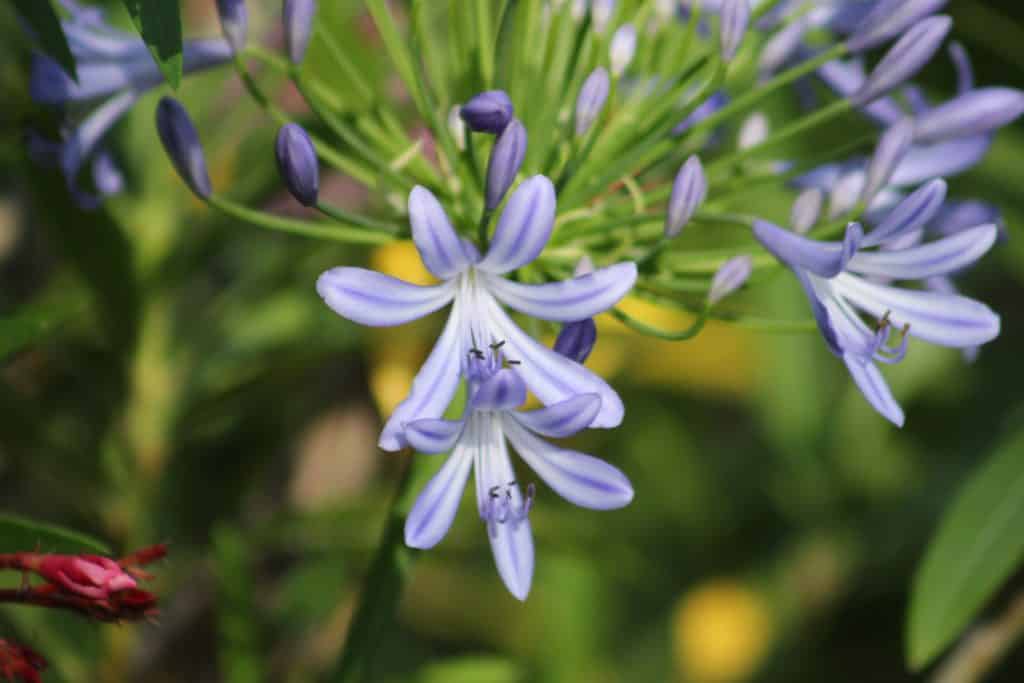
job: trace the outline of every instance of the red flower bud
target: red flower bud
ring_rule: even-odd
[[[134,578],[122,568],[120,564],[110,559],[93,555],[70,556],[66,555],[47,555],[42,558],[38,570],[39,575],[70,593],[93,599],[108,599],[112,594],[135,588],[137,584]]]
[[[41,683],[39,672],[47,669],[47,663],[43,657],[30,649],[7,640],[0,639],[0,675],[10,682],[19,680],[25,683]]]

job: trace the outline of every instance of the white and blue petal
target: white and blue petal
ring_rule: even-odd
[[[454,421],[442,419],[427,418],[414,420],[406,424],[403,433],[405,440],[412,448],[421,453],[432,454],[444,453],[452,450],[464,432],[465,420]]]
[[[627,477],[618,469],[604,461],[585,454],[557,447],[536,437],[510,416],[504,418],[505,433],[519,455],[547,485],[562,497],[576,505],[591,509],[604,510],[621,508],[633,500],[634,493],[632,486]]]
[[[795,268],[801,268],[821,277],[830,278],[841,272],[860,245],[863,234],[859,224],[853,223],[848,225],[844,239],[842,243],[822,242],[813,240],[765,221],[759,220],[754,222],[753,231],[755,236],[768,251],[781,261]]]
[[[897,426],[902,427],[905,420],[904,412],[893,396],[889,387],[880,371],[870,360],[866,360],[854,354],[846,354],[844,359],[851,376],[863,395],[877,412]]]
[[[592,423],[599,413],[601,401],[597,394],[580,394],[564,401],[540,409],[509,413],[509,416],[531,431],[551,438],[563,438],[571,436],[585,429]]]
[[[316,289],[327,305],[338,314],[352,321],[369,326],[390,326],[399,325],[425,316],[445,306],[454,297],[455,287],[451,281],[434,286],[424,286],[416,285],[370,270],[352,267],[337,267],[323,273],[317,280]]]
[[[546,176],[536,175],[520,183],[509,199],[503,211],[485,257],[477,266],[480,270],[499,275],[519,268],[535,260],[545,247],[553,229],[556,210],[556,198],[554,186]]]
[[[517,369],[530,389],[545,406],[555,404],[582,393],[595,393],[600,396],[601,404],[600,410],[591,427],[610,428],[620,425],[624,414],[624,408],[620,397],[603,379],[581,365],[542,345],[524,333],[508,316],[492,298],[486,302],[489,318],[497,328],[496,332],[506,343],[504,349],[506,357],[520,361]]]
[[[984,304],[962,296],[953,296],[930,291],[910,290],[869,282],[854,275],[843,273],[831,282],[836,292],[858,308],[880,319],[888,313],[893,326],[900,327],[910,324],[910,335],[939,345],[960,348],[983,344],[997,337],[1000,331],[1000,317]]]
[[[397,452],[407,444],[403,432],[406,424],[421,419],[439,418],[444,415],[456,392],[460,378],[462,347],[460,335],[461,329],[461,311],[457,302],[441,335],[424,364],[414,379],[408,397],[395,409],[385,425],[379,440],[379,446],[384,450]]]
[[[412,548],[428,549],[439,543],[448,532],[455,517],[474,461],[474,452],[467,448],[460,447],[455,450],[442,467],[427,484],[417,498],[406,520],[404,530],[405,543]]]
[[[896,280],[913,280],[954,273],[972,264],[984,255],[994,244],[998,235],[997,226],[990,224],[964,230],[949,237],[922,245],[894,251],[860,252],[848,263],[848,270],[865,275],[879,276]]]
[[[430,191],[420,185],[411,190],[408,200],[408,209],[413,240],[427,269],[439,279],[448,280],[465,270],[470,264],[470,259],[464,248],[462,241],[455,231],[440,203]]]
[[[592,317],[611,308],[631,290],[637,278],[637,266],[631,262],[624,262],[567,280],[542,284],[523,284],[492,276],[486,276],[487,287],[498,299],[511,308],[536,318],[559,322],[573,322]]]

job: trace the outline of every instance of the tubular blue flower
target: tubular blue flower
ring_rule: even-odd
[[[631,62],[635,54],[637,38],[636,30],[632,24],[625,24],[615,31],[611,40],[610,49],[610,58],[611,74],[616,78],[620,77]]]
[[[499,205],[516,178],[524,159],[527,145],[527,134],[525,128],[518,119],[513,119],[498,137],[491,152],[486,173],[485,202],[488,210],[494,210]]]
[[[203,151],[196,128],[184,107],[177,101],[169,97],[163,97],[158,105],[156,112],[156,127],[163,146],[180,176],[198,197],[206,199],[213,193]]]
[[[739,255],[726,261],[714,274],[707,298],[708,305],[713,306],[743,286],[751,276],[753,269],[753,263],[751,257],[747,255]]]
[[[514,106],[506,92],[500,90],[484,91],[476,95],[460,108],[459,113],[462,119],[472,131],[500,134],[514,117]]]
[[[585,135],[597,118],[603,108],[610,91],[610,80],[607,70],[602,67],[598,67],[588,77],[582,85],[575,104],[575,132],[578,137]]]
[[[706,198],[708,187],[707,182],[700,159],[695,155],[689,158],[679,170],[674,180],[668,204],[664,231],[664,235],[669,238],[677,236],[689,221]]]
[[[144,43],[137,35],[119,30],[108,24],[99,8],[81,6],[68,0],[61,1],[69,16],[61,24],[77,63],[77,82],[68,76],[53,59],[40,53],[33,56],[29,88],[32,99],[39,104],[63,108],[68,105],[82,105],[101,100],[77,125],[70,123],[65,128],[63,139],[53,156],[65,177],[69,191],[79,206],[86,209],[95,208],[105,196],[120,190],[124,183],[112,183],[110,174],[97,175],[96,171],[110,170],[110,161],[98,161],[103,154],[102,140],[120,118],[129,111],[141,95],[163,83],[163,77]],[[183,71],[188,74],[222,65],[232,59],[232,47],[223,39],[187,41],[183,47]],[[94,194],[82,189],[79,184],[80,171],[92,161]]]
[[[235,53],[239,53],[244,49],[247,38],[248,28],[248,14],[245,0],[217,0],[217,4],[223,35]]]
[[[489,358],[483,351],[470,352],[465,361],[469,392],[467,408],[462,420],[424,419],[412,421],[405,431],[410,444],[420,452],[452,454],[419,495],[405,523],[405,543],[414,548],[429,549],[441,541],[453,522],[471,470],[475,471],[478,513],[486,526],[497,569],[508,590],[519,600],[525,600],[530,590],[534,566],[534,547],[528,516],[535,494],[534,484],[528,485],[524,496],[509,457],[507,441],[534,472],[554,491],[570,502],[589,509],[608,510],[624,507],[633,499],[633,489],[627,477],[617,468],[592,456],[558,447],[539,437],[568,437],[587,427],[600,412],[601,400],[597,394],[583,393],[542,409],[522,412],[514,410],[526,401],[526,386],[516,366],[503,367],[499,342],[495,344]]]
[[[817,323],[830,350],[844,361],[857,386],[874,409],[899,427],[904,423],[904,415],[875,363],[896,363],[904,357],[909,335],[942,346],[968,348],[987,343],[1000,334],[1000,318],[985,305],[969,298],[948,293],[902,288],[886,282],[925,280],[954,273],[974,263],[990,249],[997,237],[996,225],[979,225],[933,242],[919,243],[906,239],[921,230],[937,213],[945,194],[945,184],[938,179],[906,198],[865,236],[857,224],[851,224],[842,243],[815,242],[763,221],[755,222],[754,235],[774,255],[793,270],[808,295]],[[877,320],[874,330],[863,321],[862,314]],[[898,330],[899,343],[892,345],[894,330]]]
[[[899,35],[921,20],[935,13],[946,4],[946,0],[884,0],[876,3],[873,9],[863,18],[846,44],[849,49],[856,52],[873,48]]]
[[[722,0],[720,13],[721,17],[720,39],[722,60],[727,63],[734,58],[747,31],[750,19],[750,0]]]
[[[317,202],[319,190],[319,168],[315,148],[307,133],[298,123],[288,123],[281,128],[276,139],[275,148],[275,157],[280,174],[291,194],[304,206],[314,206]]]
[[[619,263],[570,280],[530,286],[501,277],[537,259],[553,230],[556,200],[553,184],[545,176],[535,176],[522,182],[509,198],[486,253],[482,258],[473,246],[458,236],[437,199],[426,188],[415,187],[409,195],[409,210],[413,240],[427,269],[443,282],[425,288],[360,268],[341,267],[327,271],[318,278],[317,291],[331,309],[349,320],[371,326],[392,326],[415,320],[452,303],[452,309],[440,338],[414,381],[410,394],[390,417],[378,442],[384,450],[397,450],[405,446],[404,425],[416,419],[440,418],[454,395],[459,380],[460,362],[477,344],[502,339],[508,356],[522,361],[519,371],[529,388],[545,406],[556,404],[582,392],[599,394],[602,403],[591,427],[614,427],[622,421],[623,406],[618,396],[599,376],[530,338],[513,322],[500,304],[536,318],[557,322],[579,321],[613,307],[632,287],[638,271],[634,262]]]
[[[913,76],[929,61],[938,49],[952,27],[952,21],[948,16],[940,15],[928,18],[916,24],[899,39],[876,66],[869,76],[860,90],[853,94],[851,101],[858,106],[862,106],[887,93]]]
[[[283,21],[286,50],[293,64],[301,64],[304,59],[312,35],[313,25],[317,8],[316,0],[284,0],[282,16]]]

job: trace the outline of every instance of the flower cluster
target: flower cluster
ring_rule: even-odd
[[[189,42],[183,53],[186,73],[231,61],[251,97],[279,127],[273,155],[289,193],[324,220],[290,219],[237,203],[213,191],[196,127],[183,105],[167,97],[157,108],[158,134],[177,171],[199,199],[243,222],[307,237],[377,245],[410,235],[436,285],[422,286],[345,265],[323,273],[315,288],[329,307],[351,321],[371,326],[397,326],[451,306],[442,333],[403,401],[384,424],[380,447],[452,453],[407,518],[406,542],[420,548],[437,544],[450,526],[470,471],[475,470],[478,511],[486,526],[500,574],[514,596],[525,598],[533,573],[533,547],[528,518],[536,486],[521,487],[508,457],[508,443],[554,491],[576,504],[603,510],[628,504],[633,491],[620,471],[592,457],[550,445],[541,438],[617,426],[625,413],[618,394],[583,364],[597,340],[594,316],[606,311],[639,333],[670,340],[691,339],[708,319],[742,320],[748,311],[725,299],[780,265],[788,266],[806,293],[827,348],[842,359],[858,388],[880,415],[901,426],[905,415],[878,368],[911,354],[910,338],[962,349],[970,357],[1000,333],[1000,318],[985,305],[959,294],[951,281],[996,245],[1003,231],[998,209],[980,200],[947,197],[947,180],[977,165],[997,132],[1024,113],[1024,92],[1002,87],[977,87],[967,52],[955,42],[948,45],[958,89],[948,102],[934,102],[912,80],[940,51],[953,27],[942,0],[714,0],[642,3],[584,0],[510,4],[501,20],[482,2],[472,31],[446,37],[427,32],[422,16],[410,22],[411,40],[405,42],[388,2],[366,2],[385,49],[429,134],[416,140],[385,107],[343,112],[331,84],[302,69],[312,35],[322,39],[359,100],[376,101],[377,94],[329,30],[314,31],[318,5],[312,0],[286,0],[281,7],[285,58],[245,47],[247,19],[243,0],[218,1],[225,40]],[[71,18],[64,25],[80,65],[77,84],[45,56],[36,59],[31,88],[38,101],[55,105],[104,100],[60,146],[35,140],[33,148],[61,165],[75,194],[93,204],[74,181],[86,159],[93,158],[96,190],[108,195],[123,184],[98,144],[113,122],[160,79],[141,42],[107,26],[95,12],[63,0]],[[383,215],[366,216],[331,205],[320,196],[321,164],[385,196]],[[250,58],[292,81],[318,125],[308,130],[269,102],[246,63]],[[662,330],[628,314],[617,304],[630,291],[650,302],[694,315],[694,325],[682,331]],[[788,144],[833,122],[861,123],[849,140],[800,147]],[[545,332],[561,326],[553,348],[547,348],[513,321],[509,310],[534,319]],[[785,201],[761,208],[748,198],[751,185],[771,188]],[[792,99],[796,115],[771,121],[767,104]],[[461,420],[445,421],[461,385],[466,388]],[[699,231],[718,248],[697,250],[690,238]],[[530,393],[544,407],[520,411]],[[772,208],[792,204],[788,224]],[[740,227],[743,238],[735,239],[720,226]]]

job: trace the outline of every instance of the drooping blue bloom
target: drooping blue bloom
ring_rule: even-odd
[[[98,8],[82,6],[71,0],[60,0],[70,16],[61,24],[77,62],[77,83],[51,58],[41,54],[34,54],[29,89],[34,102],[55,107],[102,102],[77,123],[66,126],[56,159],[74,199],[83,208],[94,208],[112,189],[109,173],[105,178],[94,175],[97,169],[109,168],[109,161],[92,165],[95,194],[79,187],[79,175],[84,166],[101,155],[103,138],[120,118],[130,110],[140,96],[164,82],[162,74],[139,36],[116,29],[108,23]],[[225,39],[187,41],[183,47],[183,71],[190,73],[218,66],[232,60],[232,48]]]
[[[460,108],[459,115],[472,131],[501,134],[514,116],[514,106],[506,92],[499,90],[493,90],[480,93],[473,97]]]
[[[591,427],[614,427],[621,422],[624,407],[616,393],[599,376],[532,339],[513,322],[501,304],[533,317],[556,322],[571,322],[591,317],[615,305],[632,287],[638,271],[634,262],[619,263],[566,281],[532,285],[512,281],[502,276],[537,259],[553,230],[556,205],[554,185],[545,176],[535,176],[522,182],[509,198],[486,253],[482,258],[474,246],[458,236],[437,199],[426,188],[415,187],[409,195],[409,212],[413,239],[426,268],[442,282],[433,286],[418,286],[362,268],[340,267],[323,273],[317,283],[317,292],[334,311],[355,322],[373,326],[392,326],[415,320],[452,303],[449,319],[436,345],[414,381],[410,394],[389,418],[378,443],[386,450],[397,450],[406,445],[403,426],[414,420],[441,417],[454,396],[459,380],[462,359],[476,346],[497,339],[505,342],[507,355],[522,362],[518,370],[529,388],[544,405],[553,405],[581,393],[598,394],[602,403]]]
[[[620,509],[633,499],[633,489],[627,477],[615,467],[592,456],[552,445],[540,437],[565,438],[583,430],[596,419],[601,409],[601,397],[593,393],[578,394],[539,410],[516,411],[526,400],[527,387],[520,375],[522,364],[504,366],[501,341],[491,343],[491,353],[471,348],[464,360],[464,372],[469,387],[467,407],[461,420],[421,419],[408,423],[405,434],[411,446],[424,453],[451,453],[445,464],[421,492],[405,523],[405,541],[410,547],[429,549],[441,541],[453,522],[471,470],[475,471],[475,484],[478,512],[486,526],[496,566],[508,590],[519,600],[525,600],[530,589],[534,566],[534,545],[528,515],[536,493],[534,483],[527,484],[525,497],[509,456],[507,441],[538,477],[563,498],[579,506],[599,510]]]
[[[970,348],[992,341],[1000,332],[1000,317],[980,302],[951,293],[904,288],[891,283],[910,281],[924,281],[956,272],[974,263],[989,250],[997,238],[997,227],[992,224],[979,225],[932,242],[920,243],[914,238],[937,213],[945,198],[945,182],[936,179],[901,202],[866,236],[857,223],[850,224],[842,243],[816,242],[761,220],[754,225],[754,235],[767,249],[794,271],[807,293],[819,327],[831,351],[843,359],[858,388],[877,411],[896,425],[903,425],[904,415],[875,363],[896,363],[905,356],[908,335],[945,347]],[[876,326],[870,328],[861,316],[873,317]],[[894,332],[903,339],[893,346]]]
[[[291,194],[304,206],[314,206],[317,202],[319,190],[319,168],[315,148],[308,134],[298,123],[288,123],[281,127],[275,142],[275,157],[280,174]]]

